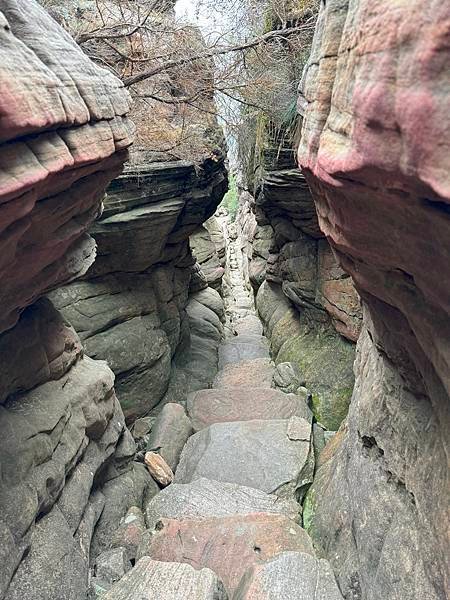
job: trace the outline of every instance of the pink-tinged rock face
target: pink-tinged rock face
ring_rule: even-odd
[[[0,4],[0,197],[0,302],[2,309],[0,332],[13,326],[22,310],[44,292],[83,274],[95,258],[95,243],[84,233],[100,213],[105,187],[120,172],[131,141],[131,128],[126,116],[129,106],[128,94],[110,73],[95,66],[68,36],[34,0],[3,0]]]
[[[348,420],[349,430],[341,452],[336,455],[313,525],[334,561],[344,594],[376,595],[386,600],[401,597],[436,599],[445,596],[445,557],[449,547],[442,523],[446,521],[447,473],[450,378],[450,9],[448,2],[409,0],[357,0],[326,0],[319,17],[311,58],[303,76],[300,105],[305,115],[298,159],[313,192],[321,227],[344,268],[351,275],[367,309],[356,364],[356,384]],[[334,290],[328,286],[326,295],[333,304]],[[356,531],[354,540],[344,532]],[[342,519],[338,533],[336,519]],[[377,563],[376,574],[370,567]]]
[[[284,551],[298,551],[314,555],[310,539],[304,530],[285,516],[262,513],[253,514],[199,519],[161,519],[154,532],[142,543],[140,550],[141,555],[150,555],[154,560],[166,562],[186,562],[198,569],[206,567],[214,571],[222,581],[230,595],[236,589],[242,577],[248,568],[261,563]]]
[[[448,56],[448,34],[450,11],[446,3],[399,2],[394,6],[386,0],[375,7],[365,0],[356,4],[340,32],[343,11],[333,15],[331,8],[322,14],[313,52],[320,65],[311,64],[304,77],[303,93],[308,103],[305,115],[304,132],[299,151],[299,161],[314,192],[321,227],[340,256],[345,269],[351,273],[359,290],[369,293],[398,308],[407,316],[420,344],[448,385],[450,322],[447,317],[450,310],[450,218],[450,113]],[[324,58],[332,36],[341,40],[336,57]],[[329,83],[335,77],[335,86]]]

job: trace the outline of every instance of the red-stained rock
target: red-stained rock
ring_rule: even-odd
[[[433,0],[425,3],[414,0],[409,2],[328,0],[320,12],[312,53],[302,84],[303,132],[298,159],[313,192],[321,227],[343,267],[352,277],[365,306],[364,326],[358,349],[355,389],[348,419],[348,432],[316,496],[318,500],[311,528],[334,564],[344,596],[438,600],[446,595],[446,560],[449,550],[446,528],[448,501],[447,473],[450,377],[450,101],[448,90],[450,83],[448,34],[450,25],[449,3]]]
[[[261,513],[254,514],[215,518],[173,520],[175,519],[161,519],[154,532],[150,532],[140,547],[140,556],[150,555],[154,560],[168,562],[184,562],[192,565],[197,569],[206,567],[214,571],[223,582],[228,593],[233,593],[247,569],[271,558],[284,551],[299,551],[315,556],[309,537],[304,530],[285,516]]]
[[[219,371],[216,376],[213,383],[213,387],[219,389],[224,388],[245,386],[248,387],[258,387],[271,388],[273,385],[272,381],[275,368],[273,362],[268,358],[259,358],[239,362],[236,364],[229,364]]]
[[[120,172],[130,144],[132,129],[126,117],[129,107],[129,99],[120,82],[108,72],[95,66],[64,31],[32,0],[3,0],[0,6],[0,139],[0,276],[2,282],[0,297],[1,307],[0,332],[15,325],[21,311],[43,293],[84,273],[95,258],[95,243],[84,233],[100,213],[106,185]]]
[[[294,394],[287,394],[275,389],[255,387],[232,387],[224,389],[214,389],[200,390],[189,394],[187,401],[187,410],[195,432],[215,423],[238,421],[250,421],[256,419],[266,420],[277,419],[288,419],[293,416],[303,417],[309,421],[312,419],[312,413],[304,401]]]

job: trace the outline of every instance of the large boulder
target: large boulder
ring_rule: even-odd
[[[240,421],[286,419],[295,416],[302,417],[311,422],[312,414],[305,402],[298,396],[294,394],[286,394],[275,389],[255,387],[232,387],[224,389],[215,389],[201,390],[189,394],[187,401],[187,410],[194,430],[198,431],[214,423]]]
[[[273,376],[275,368],[273,363],[270,358],[257,358],[255,359],[243,360],[238,363],[230,363],[224,366],[217,374],[213,382],[212,387],[217,389],[243,386],[252,387],[269,388],[273,387]]]
[[[293,417],[288,420],[256,420],[243,422],[217,423],[198,432],[189,439],[183,451],[175,476],[175,483],[188,483],[204,477],[256,488],[267,493],[275,493],[281,497],[292,497],[302,493],[302,488],[311,482],[314,466],[314,459],[311,447],[311,423],[300,417]]]
[[[171,403],[165,404],[153,425],[147,443],[147,450],[160,454],[172,470],[175,470],[178,463],[181,452],[188,438],[193,432],[191,421],[187,416],[182,405]]]
[[[244,575],[234,596],[234,600],[344,600],[336,583],[333,572],[328,562],[323,559],[319,560],[309,554],[298,552],[283,552],[267,562],[251,567]]]
[[[220,346],[219,351],[219,368],[223,369],[226,365],[239,363],[245,360],[251,360],[259,358],[269,358],[268,341],[261,335],[249,334],[247,335],[240,335],[229,339]]]
[[[211,570],[206,568],[198,569],[184,563],[170,562],[159,562],[145,556],[140,559],[132,570],[127,574],[105,594],[100,597],[105,600],[180,600],[183,593],[183,597],[192,600],[227,600],[222,584]]]

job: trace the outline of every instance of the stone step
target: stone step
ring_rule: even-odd
[[[259,318],[255,315],[249,315],[235,324],[235,329],[238,334],[256,334],[263,335],[263,327],[261,322]]]
[[[233,596],[233,600],[343,600],[330,565],[326,560],[320,560],[309,554],[301,552],[283,552],[272,559],[263,563],[254,565],[246,572]]]
[[[206,568],[199,570],[195,564],[195,568],[186,562],[162,562],[154,560],[147,556],[143,556],[129,572],[108,591],[100,596],[104,600],[228,600],[222,584],[214,572]]]
[[[269,358],[270,356],[267,341],[262,338],[257,341],[246,341],[239,339],[242,336],[237,336],[234,338],[228,340],[219,347],[219,369],[222,369],[225,365],[237,363],[244,360],[259,358]]]
[[[263,513],[254,513],[247,515],[243,515],[197,519],[161,519],[155,530],[148,532],[140,548],[140,555],[149,555],[155,560],[173,562],[186,562],[196,568],[205,567],[212,570],[223,582],[231,599],[242,578],[249,568],[273,557],[284,551],[294,551],[307,553],[314,556],[311,540],[304,530],[285,516]],[[182,598],[191,598],[186,595]]]
[[[274,364],[270,358],[258,358],[251,360],[244,360],[238,363],[232,364],[228,364],[218,372],[213,382],[213,388],[223,388],[244,386],[248,387],[273,388],[273,378],[275,370]]]
[[[296,497],[296,491],[312,481],[314,466],[314,457],[311,441],[311,423],[300,417],[293,417],[288,420],[257,420],[241,422],[216,423],[202,430],[190,437],[182,453],[175,475],[174,483],[189,483],[201,477],[257,488],[267,493],[275,493],[281,497]]]
[[[295,416],[302,417],[311,423],[312,413],[306,404],[300,397],[293,394],[287,394],[275,389],[248,387],[233,387],[224,389],[206,389],[193,392],[187,397],[187,411],[196,432],[215,423],[261,420],[286,419]]]
[[[182,519],[196,517],[221,517],[240,514],[242,515],[260,512],[285,515],[295,521],[299,520],[299,505],[293,499],[281,499],[275,495],[266,493],[256,489],[235,484],[200,478],[195,481],[187,484],[173,484],[164,489],[149,501],[145,510],[147,528],[154,529],[160,518]]]

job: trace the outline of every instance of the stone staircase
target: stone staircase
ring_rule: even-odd
[[[276,386],[277,381],[289,389],[302,388],[292,369],[276,368],[270,359],[268,343],[254,309],[251,296],[245,287],[236,255],[236,242],[231,242],[230,281],[234,296],[228,303],[228,335],[219,349],[219,370],[212,387],[191,393],[187,399],[186,415],[179,405],[171,404],[165,406],[153,428],[157,437],[150,436],[147,448],[161,454],[175,473],[173,482],[150,499],[145,506],[145,527],[137,528],[131,569],[100,598],[108,600],[342,600],[329,563],[316,557],[310,538],[301,525],[301,500],[314,475],[313,418],[304,395],[280,391]]]

